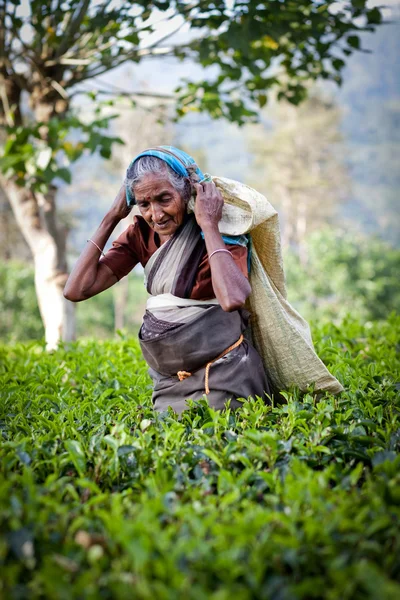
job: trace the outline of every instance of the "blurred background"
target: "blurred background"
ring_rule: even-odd
[[[359,31],[362,50],[347,55],[341,68],[342,86],[322,77],[306,82],[309,97],[296,105],[268,90],[268,101],[259,101],[257,122],[236,123],[205,110],[181,110],[176,120],[176,90],[183,78],[204,78],[204,70],[197,59],[166,54],[154,55],[151,61],[126,61],[75,86],[76,93],[68,99],[69,106],[84,124],[97,116],[100,134],[119,141],[111,145],[93,141],[91,148],[72,158],[81,140],[77,125],[65,138],[63,150],[68,159],[68,142],[71,147],[68,163],[55,156],[58,166],[44,188],[32,187],[41,219],[53,185],[57,190],[57,220],[63,231],[67,260],[70,268],[110,206],[121,185],[129,162],[141,150],[152,145],[171,144],[182,148],[194,156],[203,171],[239,180],[262,192],[279,212],[289,301],[309,320],[330,320],[339,323],[349,314],[364,321],[384,319],[400,305],[399,268],[400,264],[399,171],[400,142],[400,1],[391,1],[381,12],[386,23],[377,26],[375,31]],[[40,270],[40,262],[23,233],[22,220],[28,218],[11,209],[13,191],[6,182],[18,176],[27,188],[29,160],[24,158],[27,175],[11,173],[10,160],[4,168],[0,201],[1,220],[0,225],[0,339],[10,342],[44,338],[44,328],[35,291],[35,267]],[[76,307],[76,337],[112,337],[117,330],[128,335],[137,334],[147,297],[139,267],[116,286]],[[154,28],[148,34],[162,38],[174,29],[174,20],[156,26],[163,7],[157,5],[148,17]],[[9,3],[16,19],[32,19],[39,3]],[[6,140],[19,138],[12,120],[7,123],[8,137],[3,136],[3,160],[11,155]],[[23,119],[33,119],[27,93],[22,94]],[[182,43],[193,38],[185,26],[173,35]],[[107,247],[130,222],[130,217],[116,229]],[[34,161],[45,160],[43,147]],[[39,144],[44,140],[41,131],[35,136]],[[86,3],[70,3],[75,10]],[[41,305],[42,313],[53,309]],[[371,2],[366,5],[371,9],[379,4]],[[214,67],[205,65],[211,75]]]

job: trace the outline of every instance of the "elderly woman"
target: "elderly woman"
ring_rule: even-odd
[[[145,150],[133,160],[127,172],[126,181],[96,232],[83,251],[66,284],[64,296],[74,302],[85,300],[112,286],[125,276],[139,263],[143,264],[149,298],[139,335],[140,345],[154,383],[153,402],[155,410],[165,410],[170,406],[179,414],[187,407],[186,399],[198,400],[206,394],[210,405],[221,410],[229,398],[231,407],[236,408],[241,405],[237,398],[270,395],[270,388],[259,354],[242,335],[247,326],[247,314],[242,308],[251,291],[248,276],[247,248],[243,239],[231,239],[226,244],[218,229],[223,207],[222,196],[214,184],[206,179],[191,156],[169,145]],[[112,248],[104,255],[103,248],[119,221],[128,215],[133,204],[137,204],[140,214],[113,244]],[[188,203],[193,194],[196,198],[194,213],[188,213]]]

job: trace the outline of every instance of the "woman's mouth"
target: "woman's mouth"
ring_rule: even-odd
[[[169,226],[170,220],[171,219],[169,219],[165,221],[160,223],[154,223],[154,226],[158,228],[159,229],[164,229]]]

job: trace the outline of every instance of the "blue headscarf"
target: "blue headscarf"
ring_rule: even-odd
[[[154,156],[164,161],[178,174],[184,177],[188,177],[193,173],[195,173],[200,181],[204,180],[205,176],[196,164],[194,159],[190,155],[183,151],[172,146],[165,145],[147,149],[135,157],[130,164],[127,171],[127,177],[129,177],[129,172],[135,161],[144,156]],[[127,185],[126,188],[126,197],[127,205],[131,206],[135,204],[135,200]]]

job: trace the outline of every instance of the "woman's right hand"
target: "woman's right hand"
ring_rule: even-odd
[[[120,189],[115,198],[109,210],[109,214],[111,214],[114,219],[122,220],[128,216],[132,209],[132,207],[128,207],[126,200],[126,194],[125,185],[123,184]]]

